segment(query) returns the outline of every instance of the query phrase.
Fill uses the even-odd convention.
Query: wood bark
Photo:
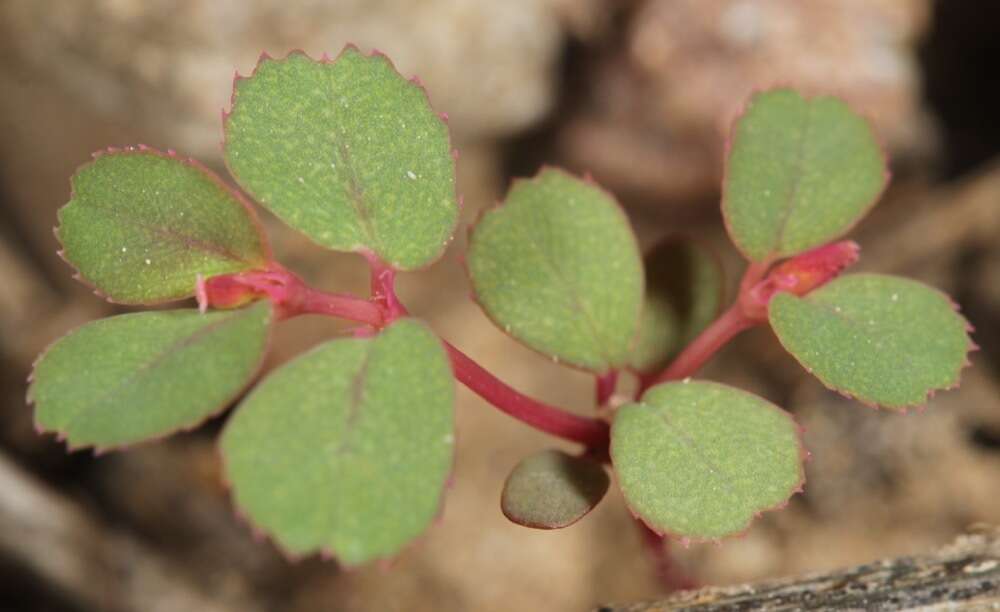
[[[1000,609],[1000,530],[983,528],[977,532],[963,536],[951,545],[929,555],[884,560],[836,571],[752,584],[707,588],[679,593],[660,601],[598,608],[598,612],[661,612],[683,610],[702,612],[742,611],[841,610],[905,611],[909,610]]]

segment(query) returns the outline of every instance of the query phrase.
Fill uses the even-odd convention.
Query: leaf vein
[[[147,375],[164,361],[178,352],[195,344],[209,335],[228,325],[238,321],[253,309],[247,308],[219,320],[211,323],[182,338],[166,347],[147,361],[140,364],[131,374],[127,376],[117,385],[77,408],[73,415],[63,429],[69,432],[82,416],[86,415],[97,405],[106,403]]]

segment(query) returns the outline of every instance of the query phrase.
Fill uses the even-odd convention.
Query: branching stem
[[[619,374],[618,370],[609,370],[606,374],[596,376],[595,391],[596,406],[603,407],[607,406],[615,392],[617,385]]]
[[[254,295],[265,295],[272,300],[285,318],[308,314],[331,316],[364,324],[373,329],[379,329],[409,314],[395,293],[395,271],[370,256],[372,298],[366,300],[355,296],[325,292],[308,286],[293,273],[277,265],[268,270],[211,278],[199,289],[206,305],[235,304]],[[603,452],[609,445],[609,429],[607,423],[599,419],[584,417],[544,403],[522,394],[499,379],[451,344],[444,342],[455,376],[459,381],[503,412],[536,429]]]
[[[232,308],[265,295],[274,303],[282,319],[310,313],[331,316],[364,324],[373,332],[409,314],[395,292],[395,270],[370,254],[366,254],[371,272],[371,298],[364,299],[350,295],[323,292],[308,286],[296,275],[274,262],[266,269],[209,278],[198,282],[198,299],[201,307]],[[690,343],[663,372],[642,378],[638,397],[654,384],[685,378],[694,374],[721,348],[740,332],[766,320],[766,302],[775,291],[806,292],[828,281],[857,258],[857,244],[843,242],[825,246],[803,254],[771,270],[768,263],[751,263],[742,278],[738,297],[725,312]],[[586,451],[607,457],[609,441],[609,424],[601,419],[584,417],[526,396],[500,380],[453,345],[445,342],[455,377],[473,391],[505,413],[538,430],[584,445]],[[609,404],[616,387],[618,372],[613,370],[597,378],[595,392],[597,407]]]

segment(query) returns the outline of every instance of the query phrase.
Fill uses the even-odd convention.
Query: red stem
[[[741,279],[739,289],[739,296],[745,295],[759,282],[764,278],[771,264],[766,261],[764,262],[750,262]]]
[[[652,558],[656,575],[664,589],[668,593],[684,590],[690,590],[698,587],[697,582],[676,566],[670,554],[670,539],[654,532],[641,521],[637,519],[636,523],[641,532],[644,547]]]
[[[324,292],[308,286],[295,275],[275,262],[262,270],[198,280],[197,291],[200,307],[232,308],[264,294],[278,307],[282,319],[307,313],[332,316],[366,324],[375,331],[408,314],[395,292],[395,270],[367,252],[371,273],[371,298],[367,300],[348,295]],[[451,344],[445,342],[456,378],[477,394],[507,414],[541,431],[582,444],[599,455],[606,455],[609,443],[609,425],[603,420],[583,417],[525,396],[497,378]],[[725,344],[740,332],[766,320],[765,310],[768,293],[758,290],[770,267],[769,261],[749,264],[741,281],[739,295],[734,304],[687,346],[662,373],[642,378],[638,396],[657,383],[684,378],[692,375]],[[814,249],[784,264],[772,290],[794,290],[801,285],[803,293],[829,280],[857,258],[857,244],[845,242]],[[597,406],[606,406],[615,391],[618,373],[612,370],[596,379]]]
[[[762,322],[747,315],[747,304],[744,303],[755,286],[764,278],[770,266],[768,262],[750,262],[741,279],[737,299],[726,311],[704,330],[660,373],[641,377],[640,387],[636,397],[641,397],[650,387],[663,382],[682,379],[694,375],[715,353],[740,332]]]
[[[805,295],[835,278],[847,267],[858,260],[859,245],[851,241],[841,241],[824,245],[799,254],[771,268],[771,260],[750,263],[740,282],[739,294],[733,305],[705,330],[659,375],[643,378],[639,395],[651,386],[661,382],[680,379],[693,375],[710,357],[737,334],[750,327],[767,321],[767,309],[770,299],[778,292],[787,292],[800,296]]]
[[[583,444],[590,448],[602,449],[607,447],[609,440],[609,427],[604,421],[580,416],[540,402],[522,394],[497,378],[454,346],[445,341],[445,345],[450,357],[456,378],[470,389],[502,411],[528,425],[552,435]]]
[[[328,315],[366,324],[377,330],[408,314],[406,308],[399,302],[394,289],[395,271],[380,262],[374,256],[370,256],[372,298],[368,301],[352,296],[325,292],[311,288],[290,272],[277,266],[274,270],[241,277],[239,283],[266,294],[280,306],[285,317],[307,314]],[[445,342],[456,378],[472,390],[504,412],[541,431],[603,451],[609,444],[609,427],[604,421],[583,417],[543,403],[522,394],[498,379],[450,343]]]
[[[599,408],[607,405],[611,399],[616,389],[618,380],[619,372],[616,370],[609,370],[606,374],[600,375],[596,377],[595,394],[596,404]]]
[[[366,324],[376,328],[381,327],[387,323],[381,308],[374,303],[352,296],[325,292],[303,285],[296,294],[295,314],[318,314],[336,317]]]
[[[693,375],[721,348],[739,333],[759,323],[747,317],[737,301],[689,344],[669,365],[665,370],[655,376],[642,380],[640,395],[651,386],[668,381],[682,379]]]

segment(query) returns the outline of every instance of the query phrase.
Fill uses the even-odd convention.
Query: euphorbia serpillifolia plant
[[[251,198],[321,246],[363,254],[371,270],[371,295],[362,297],[312,289],[274,260],[249,201],[198,163],[140,146],[101,152],[72,177],[73,196],[58,217],[62,254],[105,299],[123,304],[155,304],[196,297],[200,308],[127,314],[84,325],[49,347],[35,367],[29,392],[40,431],[54,432],[71,447],[106,451],[193,427],[223,409],[254,382],[276,322],[306,313],[341,317],[358,323],[352,336],[332,339],[270,373],[239,403],[220,438],[224,471],[238,509],[290,554],[328,553],[351,565],[395,555],[435,520],[452,464],[454,378],[525,424],[583,446],[578,454],[553,449],[527,458],[514,468],[501,495],[501,509],[512,521],[539,528],[567,527],[595,507],[609,486],[608,462],[632,512],[655,532],[692,540],[715,539],[740,532],[762,511],[780,506],[803,487],[803,450],[798,429],[788,413],[758,396],[718,383],[690,379],[711,355],[743,329],[767,323],[788,351],[828,387],[872,405],[899,410],[924,403],[930,392],[955,386],[972,347],[966,323],[946,296],[918,283],[889,275],[840,275],[858,256],[856,244],[838,241],[872,206],[888,182],[885,160],[870,127],[842,101],[778,89],[755,94],[734,127],[726,161],[722,206],[729,235],[749,263],[734,302],[723,311],[721,274],[712,255],[698,244],[670,239],[642,258],[628,220],[613,197],[588,179],[550,168],[514,185],[501,205],[485,212],[470,235],[466,262],[477,301],[497,326],[542,355],[594,374],[596,414],[590,418],[533,400],[506,385],[407,313],[394,292],[395,273],[428,267],[444,252],[456,228],[459,210],[449,132],[417,83],[403,79],[384,56],[347,48],[336,60],[315,61],[298,52],[278,61],[264,56],[251,77],[236,79],[231,111],[224,118],[225,160],[235,180]],[[617,401],[616,382],[622,370],[639,375],[639,390],[632,402]]]

